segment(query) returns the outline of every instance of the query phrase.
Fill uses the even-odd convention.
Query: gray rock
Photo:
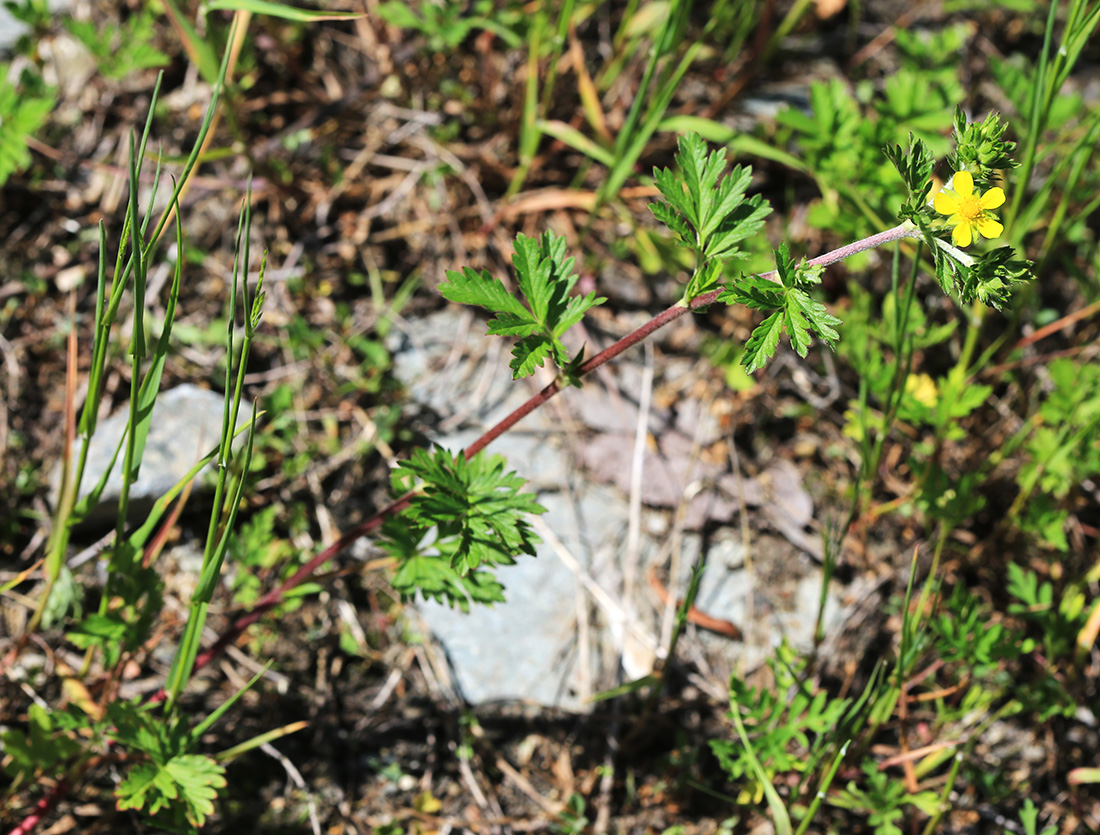
[[[138,478],[130,487],[130,521],[139,520],[157,499],[171,488],[207,453],[219,442],[223,413],[223,395],[189,384],[184,384],[159,395],[154,406],[152,419]],[[87,495],[106,470],[125,431],[129,415],[127,405],[99,423],[90,445],[80,496]],[[97,506],[89,513],[86,522],[94,525],[113,519],[117,509],[122,487],[121,466],[123,450],[116,461]],[[192,495],[201,495],[213,481],[209,478],[216,465],[212,462],[195,479]],[[51,474],[51,501],[56,505],[60,482],[60,461]],[[251,404],[242,401],[237,426],[246,423],[251,414]],[[246,436],[242,433],[235,442],[240,446]],[[79,453],[79,440],[73,451],[74,459]]]
[[[463,612],[432,602],[415,604],[421,619],[445,648],[460,694],[472,704],[503,701],[527,702],[574,711],[590,710],[590,696],[651,671],[660,653],[667,608],[653,587],[655,577],[674,601],[684,595],[693,564],[705,562],[697,606],[704,614],[740,625],[746,639],[741,643],[690,625],[677,650],[705,671],[713,692],[722,693],[732,671],[758,668],[783,639],[804,650],[812,645],[821,581],[820,568],[806,555],[804,527],[812,521],[813,508],[796,467],[779,459],[757,478],[735,479],[724,467],[691,459],[693,422],[706,418],[697,410],[678,408],[680,427],[669,413],[653,409],[646,426],[655,440],[644,456],[640,534],[635,555],[628,554],[629,489],[641,380],[640,368],[629,356],[592,378],[583,390],[566,390],[487,448],[504,456],[549,511],[535,522],[542,541],[536,558],[524,557],[496,574],[505,587],[506,603]],[[484,337],[484,325],[464,311],[450,308],[410,324],[408,333],[390,337],[397,372],[413,398],[439,413],[442,431],[436,440],[450,450],[461,449],[534,393],[542,384],[510,381],[508,342]],[[756,519],[747,560],[738,523],[743,501]],[[679,520],[681,534],[674,536],[677,505],[691,484],[702,485]],[[692,532],[708,519],[732,522],[706,538]],[[841,610],[830,589],[827,620]],[[760,534],[761,525],[781,534]]]

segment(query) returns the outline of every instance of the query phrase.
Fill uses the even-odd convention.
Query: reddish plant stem
[[[347,532],[303,566],[293,575],[261,598],[250,611],[242,616],[206,650],[195,659],[194,671],[202,669],[266,612],[280,603],[286,593],[314,574],[321,565],[337,557],[359,539],[379,527],[387,517],[407,507],[412,496],[410,492],[381,509],[371,518]],[[654,332],[690,311],[708,306],[716,302],[721,290],[714,290],[694,298],[687,307],[677,303],[579,366],[578,376],[585,376],[646,338]],[[464,450],[465,458],[471,458],[560,391],[560,385],[555,380],[487,431]],[[886,243],[909,237],[919,237],[920,232],[906,223],[809,260],[808,264],[824,266]],[[778,281],[777,272],[771,271],[758,276],[773,281]],[[161,690],[152,697],[153,701],[162,701],[166,695]]]
[[[67,793],[70,785],[68,779],[62,778],[56,784],[51,792],[38,800],[35,804],[33,811],[29,814],[11,831],[10,835],[29,835],[42,822],[44,818]]]
[[[206,650],[197,656],[193,669],[195,673],[210,663],[248,628],[282,600],[284,595],[314,574],[321,565],[337,557],[359,539],[379,527],[387,517],[405,508],[414,494],[410,492],[381,509],[371,518],[345,533],[286,580],[263,596],[250,611],[240,617]],[[657,330],[692,310],[708,306],[716,302],[721,290],[714,290],[693,299],[688,306],[674,305],[581,365],[577,376],[585,376],[641,341]],[[562,390],[555,380],[485,433],[464,450],[465,457],[471,458],[525,417]],[[904,223],[891,229],[809,260],[808,264],[825,266],[883,244],[909,237],[921,237],[918,230]],[[68,781],[61,780],[50,794],[40,799],[31,813],[10,835],[29,835],[69,789]],[[166,693],[162,688],[149,698],[150,704],[165,701]],[[758,276],[773,281],[777,281],[777,271],[771,271]]]

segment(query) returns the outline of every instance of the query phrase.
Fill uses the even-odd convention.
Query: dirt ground
[[[475,33],[453,51],[428,53],[421,38],[366,20],[290,26],[257,16],[241,62],[247,88],[234,92],[213,146],[226,153],[201,168],[183,206],[190,263],[178,326],[198,336],[169,360],[164,383],[219,381],[221,345],[200,335],[223,314],[239,201],[251,174],[255,248],[268,250],[268,306],[247,377],[249,395],[261,402],[288,383],[300,429],[266,452],[265,470],[248,499],[250,514],[276,504],[286,537],[302,554],[312,554],[386,502],[388,460],[418,445],[437,420],[409,405],[386,368],[366,364],[359,339],[372,338],[382,314],[372,287],[390,301],[411,275],[418,282],[399,313],[407,322],[445,306],[436,289],[446,270],[465,265],[507,275],[513,235],[554,228],[586,252],[582,280],[611,288],[597,324],[611,334],[675,299],[672,278],[647,273],[622,253],[631,222],[650,223],[646,193],[628,189],[614,210],[592,216],[562,195],[598,189],[604,172],[558,142],[544,140],[521,194],[505,199],[515,165],[523,102],[522,51],[507,49],[487,32]],[[213,752],[298,720],[309,726],[229,765],[227,795],[208,831],[364,833],[528,832],[770,832],[765,810],[736,805],[707,740],[733,737],[722,694],[700,686],[698,671],[686,657],[669,667],[659,700],[640,696],[601,703],[585,716],[514,704],[467,707],[457,695],[434,642],[409,640],[409,624],[385,574],[351,558],[324,574],[321,593],[267,620],[202,673],[187,699],[195,716],[217,706],[270,657],[274,670],[204,741]],[[42,548],[48,489],[44,476],[62,450],[66,337],[74,322],[82,345],[89,344],[98,222],[117,223],[125,203],[123,162],[128,133],[144,123],[154,76],[145,70],[117,82],[88,68],[68,67],[53,120],[33,144],[34,168],[9,180],[0,198],[0,273],[4,454],[0,462],[0,499],[12,512],[1,527],[0,569],[21,571]],[[773,458],[797,459],[820,521],[841,515],[855,452],[840,430],[855,377],[817,358],[805,373],[779,362],[749,394],[730,391],[719,369],[699,363],[690,395],[725,404],[722,418],[749,474],[761,473]],[[749,119],[745,99],[802,93],[812,78],[860,75],[850,55],[889,35],[897,4],[866,2],[824,18],[812,12],[797,27],[791,48],[756,63],[751,54],[786,8],[773,2],[743,62],[699,62],[683,83],[674,111]],[[820,652],[817,680],[830,690],[856,692],[895,640],[898,610],[887,603],[903,587],[914,547],[928,566],[923,528],[914,520],[886,514],[848,537],[840,580],[867,590]],[[1100,752],[1095,728],[1070,741],[1056,720],[1043,725],[1003,722],[974,755],[1006,769],[1067,820],[1096,821],[1096,795],[1067,797],[1061,788],[1066,771]],[[171,156],[187,150],[209,92],[163,20],[156,41],[170,55],[154,137]],[[106,770],[68,794],[41,832],[148,832],[111,804],[115,775]],[[815,194],[812,182],[760,160],[754,186],[777,207],[768,237],[800,233],[799,250],[815,254],[839,243],[800,221],[800,203]],[[708,337],[748,336],[751,313],[721,311],[657,338],[657,358],[691,357]],[[998,807],[965,794],[943,823],[943,832],[1013,832],[1016,804]],[[129,693],[149,692],[162,682],[166,661],[153,647],[133,672]],[[24,688],[0,678],[0,715],[18,717],[30,702]],[[829,809],[813,831],[871,832],[872,826]],[[363,456],[345,454],[363,431],[363,416],[383,428],[382,443]],[[948,576],[988,583],[980,565],[962,555],[943,566]],[[108,402],[126,401],[129,367],[120,357],[108,379]],[[640,166],[671,165],[674,139],[658,134]],[[212,638],[242,610],[226,594],[211,609]],[[621,4],[610,4],[580,36],[592,50]],[[18,635],[27,610],[5,600],[0,635]],[[848,274],[842,266],[825,275],[829,300],[842,298]],[[203,519],[198,513],[182,519],[176,544],[193,543]],[[949,19],[938,2],[911,10],[929,27]],[[177,599],[166,606],[164,645],[187,611]],[[75,13],[118,16],[114,4],[81,2]],[[362,639],[351,653],[346,639],[349,602]],[[956,554],[983,540],[979,529],[960,532]],[[622,76],[637,83],[646,55],[633,55]],[[630,98],[627,89],[609,107],[610,120],[621,120]],[[553,117],[576,120],[572,99]],[[988,438],[959,455],[986,455]],[[278,579],[276,568],[259,574],[265,589]],[[766,539],[768,527],[755,517],[752,533]],[[996,12],[985,23],[1011,23],[1008,13]],[[59,680],[41,697],[57,702]],[[98,582],[89,563],[81,581]],[[684,396],[670,381],[665,396]]]

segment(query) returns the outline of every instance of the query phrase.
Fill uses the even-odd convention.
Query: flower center
[[[972,221],[979,217],[983,212],[979,199],[973,195],[959,202],[958,214],[968,220]]]

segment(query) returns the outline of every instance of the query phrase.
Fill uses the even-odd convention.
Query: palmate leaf
[[[492,575],[481,568],[513,564],[519,554],[534,555],[538,540],[525,517],[545,512],[532,494],[520,491],[526,482],[513,472],[506,472],[504,458],[480,454],[469,460],[439,448],[432,452],[416,450],[409,461],[401,462],[391,476],[395,493],[402,493],[417,488],[406,509],[383,525],[381,545],[396,561],[399,567],[393,584],[405,597],[420,595],[466,609],[470,601],[488,603],[502,599],[502,588]]]
[[[133,766],[126,777],[115,790],[117,810],[138,809],[151,816],[168,809],[171,819],[180,823],[184,820],[193,826],[202,826],[214,810],[213,802],[217,796],[217,790],[227,785],[223,767],[208,757],[195,754],[182,754],[172,758],[162,765],[152,762],[139,763]]]
[[[419,595],[423,598],[458,607],[467,613],[471,602],[487,605],[497,602],[504,602],[503,587],[489,571],[474,570],[463,575],[452,567],[448,558],[441,555],[425,555],[417,554],[404,561],[392,580],[393,587],[407,600]]]
[[[578,279],[573,258],[566,257],[566,240],[549,232],[536,239],[519,234],[514,243],[513,264],[523,301],[511,294],[503,284],[484,270],[480,272],[468,267],[460,271],[447,271],[447,281],[439,287],[442,295],[452,301],[479,306],[495,314],[488,324],[488,334],[518,337],[511,364],[514,379],[529,376],[549,358],[562,370],[570,365],[569,353],[560,339],[567,329],[581,320],[588,309],[607,300],[590,293],[584,297],[570,295]]]

